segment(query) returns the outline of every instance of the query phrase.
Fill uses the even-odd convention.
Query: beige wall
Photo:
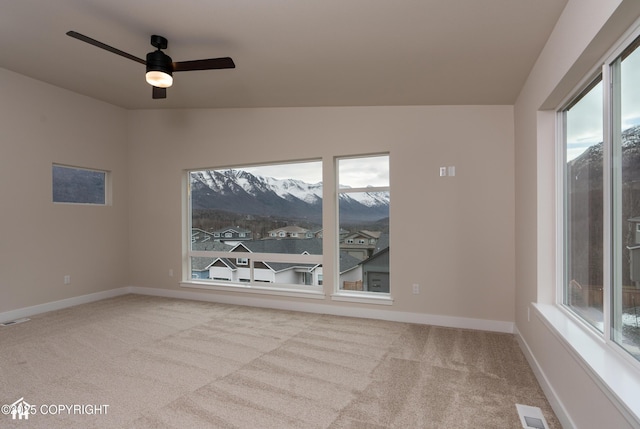
[[[1,69],[0,71],[0,312],[16,309],[125,286],[128,280],[128,167],[126,137],[126,111]],[[112,207],[98,207],[52,204],[51,166],[53,162],[112,171],[114,196]],[[63,285],[64,275],[71,275],[71,284]]]
[[[546,46],[533,69],[515,105],[515,172],[516,214],[516,325],[555,392],[562,400],[565,412],[578,428],[603,427],[626,428],[630,425],[568,351],[567,345],[557,340],[548,327],[537,319],[531,310],[531,321],[528,321],[527,310],[531,302],[553,303],[555,299],[556,240],[555,231],[555,109],[596,65],[598,61],[640,14],[640,3],[635,0],[570,0]]]
[[[322,157],[330,165],[334,156],[391,152],[392,210],[391,214],[393,307],[323,301],[328,304],[510,322],[514,321],[513,108],[508,106],[249,109],[127,111],[0,69],[2,95],[0,179],[0,196],[3,202],[0,248],[0,313],[130,285],[177,290],[181,274],[183,221],[183,173],[185,169]],[[51,199],[51,166],[53,162],[112,171],[113,205],[105,207],[52,204]],[[457,177],[439,178],[438,167],[456,165]],[[421,295],[412,295],[411,284],[421,284]],[[334,226],[328,210],[324,221],[328,230]],[[63,285],[63,276],[71,275],[71,285]],[[333,283],[326,282],[328,293]],[[271,298],[291,301],[295,298]]]
[[[392,307],[378,306],[389,310],[513,322],[514,272],[513,112],[510,106],[489,107],[388,107],[241,109],[156,111],[135,111],[129,113],[131,200],[131,285],[177,290],[181,264],[182,210],[182,178],[184,169],[315,158],[321,158],[331,165],[334,156],[390,152],[392,197],[391,220],[391,287],[395,303]],[[439,166],[456,166],[456,177],[439,178]],[[332,230],[331,207],[326,202],[325,228]],[[325,287],[328,294],[332,291],[331,273],[326,268]],[[421,293],[416,296],[410,291],[413,283],[421,284]],[[330,247],[324,251],[327,258],[334,258]],[[168,276],[170,268],[176,272],[175,279]],[[339,306],[328,298],[323,302]],[[291,297],[274,299],[294,301]],[[331,178],[325,178],[325,184],[331,184]]]

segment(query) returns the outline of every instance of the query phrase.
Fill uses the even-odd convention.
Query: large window
[[[562,111],[565,125],[564,166],[564,276],[563,304],[602,334],[604,338],[620,346],[636,359],[640,360],[640,132],[640,60],[639,39],[637,39],[603,68],[601,75],[594,80]]]
[[[355,291],[385,293],[390,293],[389,250],[389,217],[390,199],[389,176],[389,155],[378,155],[374,156],[351,158],[341,158],[337,160],[338,186],[337,190],[339,221],[338,241],[339,245],[339,271],[338,290]]]
[[[52,169],[52,198],[54,203],[69,203],[84,204],[105,205],[107,202],[107,172],[103,171],[90,169],[53,164]]]
[[[322,162],[315,161],[191,171],[188,173],[189,183],[189,218],[190,248],[188,254],[192,281],[219,285],[264,288],[283,288],[307,291],[322,291]]]

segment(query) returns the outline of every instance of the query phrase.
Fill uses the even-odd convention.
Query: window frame
[[[373,304],[393,305],[394,300],[392,293],[392,288],[389,284],[389,292],[379,292],[365,291],[345,290],[340,288],[340,245],[343,241],[341,238],[341,229],[339,212],[340,202],[340,194],[359,193],[367,192],[369,193],[384,192],[391,193],[391,152],[382,152],[380,153],[361,154],[348,156],[334,156],[333,169],[335,180],[334,198],[335,210],[335,228],[334,235],[336,239],[335,241],[334,280],[333,292],[331,296],[332,300]],[[340,160],[357,159],[362,159],[385,156],[388,158],[388,166],[389,172],[388,185],[384,186],[376,186],[343,188],[340,183],[339,164]],[[344,239],[345,244],[355,244],[353,239],[348,240]]]
[[[568,254],[567,241],[568,234],[567,219],[568,192],[567,185],[567,159],[566,155],[567,149],[566,133],[567,129],[567,112],[589,94],[599,83],[603,82],[603,119],[606,115],[606,109],[604,105],[605,93],[605,77],[603,73],[603,65],[586,79],[587,83],[579,86],[580,90],[573,92],[574,96],[557,111],[558,123],[558,155],[559,160],[558,177],[559,187],[558,222],[560,233],[560,240],[559,271],[558,276],[559,280],[556,299],[558,304],[566,311],[579,320],[590,330],[598,336],[604,333],[598,330],[595,324],[591,323],[565,302],[568,298],[570,282],[567,275]],[[606,321],[606,313],[605,309],[607,304],[605,300],[608,295],[607,290],[609,284],[607,280],[607,266],[603,263],[603,331]],[[606,196],[603,191],[603,231],[607,230],[606,225],[607,219]],[[608,161],[603,157],[603,190],[607,188],[607,176],[604,172]],[[603,150],[607,139],[606,119],[603,123]],[[603,239],[603,255],[607,254],[606,233]]]
[[[615,108],[614,103],[614,63],[633,47],[640,50],[640,26],[625,36],[616,47],[611,49],[560,105],[556,112],[556,221],[557,249],[561,249],[556,256],[556,272],[555,305],[565,316],[570,318],[588,337],[599,343],[614,357],[629,365],[631,370],[636,376],[640,374],[640,361],[613,339],[613,312],[614,276],[615,258],[620,253],[613,248],[614,236],[614,201],[613,179],[616,167],[613,158]],[[568,287],[566,274],[567,264],[566,219],[565,214],[567,197],[566,180],[566,112],[599,83],[599,76],[603,84],[602,90],[603,124],[603,288],[603,331],[599,330],[566,304],[565,299]],[[547,314],[543,304],[537,307],[541,313]]]
[[[191,277],[192,258],[204,257],[209,258],[235,259],[237,253],[233,252],[206,250],[208,251],[194,250],[190,243],[185,242],[183,265],[184,276],[179,286],[183,287],[227,291],[245,292],[262,294],[323,299],[325,295],[323,285],[307,285],[267,282],[255,277],[256,269],[255,264],[260,266],[263,262],[272,263],[286,263],[325,266],[325,259],[324,254],[308,254],[263,253],[255,252],[244,253],[248,259],[248,264],[239,266],[250,271],[250,278],[237,281],[228,281],[217,278],[203,279],[195,279]],[[233,166],[194,168],[185,170],[183,178],[185,189],[183,206],[185,207],[184,216],[184,234],[189,236],[192,229],[191,173],[208,170],[214,171],[261,167],[313,162],[319,162],[321,172],[323,168],[323,159],[318,158],[314,159],[296,160],[255,164],[245,164]]]
[[[111,171],[102,169],[92,168],[66,164],[56,163],[55,162],[51,164],[51,201],[55,204],[70,205],[93,206],[99,207],[112,205],[111,175]],[[103,195],[103,202],[89,202],[67,201],[55,201],[55,184],[53,180],[53,172],[55,167],[64,169],[86,171],[94,173],[99,173],[103,175],[103,179],[102,179],[104,188]]]

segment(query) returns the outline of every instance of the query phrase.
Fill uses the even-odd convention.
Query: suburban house
[[[353,232],[343,237],[340,246],[341,250],[346,252],[355,257],[364,260],[372,255],[377,246],[378,239],[380,238],[381,232],[379,231],[369,231],[363,230],[361,231]]]
[[[230,253],[229,257],[219,257],[213,258],[201,257],[193,258],[191,272],[192,278],[196,279],[245,283],[251,280],[250,262],[252,253],[314,254],[318,255],[322,254],[322,239],[318,238],[303,239],[297,238],[269,239],[247,241],[231,246],[224,244],[215,245],[207,239],[202,242],[193,242],[192,246],[198,250],[216,250]],[[340,251],[340,284],[347,290],[366,290],[378,292],[389,292],[389,264],[387,248],[364,261],[344,251]],[[317,264],[283,263],[258,261],[253,260],[254,275],[253,280],[257,282],[308,285],[323,285],[323,273],[322,266]]]
[[[250,240],[253,238],[253,234],[250,230],[243,228],[237,227],[229,227],[218,230],[212,232],[213,238],[214,240],[225,241],[233,241],[231,242]]]
[[[315,236],[314,232],[302,227],[291,225],[292,226],[287,226],[268,231],[268,237],[275,238],[298,238],[303,239],[310,238]]]
[[[518,346],[563,428],[640,429],[640,344],[635,285],[618,281],[629,276],[628,255],[640,253],[640,247],[625,241],[629,220],[618,213],[619,206],[637,204],[636,195],[621,199],[627,164],[619,163],[621,128],[640,125],[636,61],[640,54],[640,0],[485,0],[238,2],[227,0],[148,3],[119,0],[58,0],[54,1],[4,1],[0,6],[0,323],[38,317],[42,313],[127,295],[161,297],[169,307],[184,299],[271,309],[420,325],[405,341],[422,345],[427,325],[503,334]],[[190,203],[189,172],[211,169],[282,167],[291,173],[299,163],[317,163],[323,183],[322,213],[298,225],[318,224],[318,231],[291,226],[269,231],[269,240],[233,225],[245,225],[231,213],[212,230],[191,228],[192,212],[200,209],[200,201]],[[367,159],[388,157],[385,186],[391,193],[387,235],[365,225],[344,234],[338,200],[341,193],[367,192],[367,184],[341,188],[341,166],[354,159],[368,172]],[[34,403],[41,380],[51,380],[55,372],[45,354],[30,354],[27,335],[24,348],[6,359],[37,375],[6,379],[0,370],[4,405],[21,398]],[[89,171],[102,188],[98,202],[56,200],[52,170],[60,167]],[[568,162],[587,164],[586,144],[598,154],[600,182],[585,182],[584,209],[567,213],[570,186],[579,180],[566,174]],[[103,336],[105,346],[116,349],[123,331],[147,338],[143,313],[118,320]],[[47,332],[58,358],[77,363],[100,357],[91,347],[83,347],[81,356],[65,354],[63,330]],[[165,51],[162,74],[163,88],[146,82],[146,55]],[[449,365],[433,376],[450,380],[448,388],[474,381],[474,375]],[[279,256],[279,249],[295,256],[293,263],[251,261],[253,252]],[[73,380],[60,386],[61,397],[37,398],[54,404],[75,399]],[[383,370],[409,372],[421,365],[418,350],[400,367]],[[238,376],[215,398],[225,401],[243,382]],[[22,344],[1,342],[9,327],[0,327],[0,347],[6,355]],[[570,270],[571,255],[585,264],[584,280]],[[154,341],[150,340],[131,357],[152,358]],[[180,364],[196,373],[202,361],[164,362],[167,367]],[[269,281],[294,281],[298,287],[271,290]],[[150,45],[150,37],[161,35],[170,40],[167,49]],[[246,200],[238,193],[220,211],[242,206]],[[569,234],[599,242],[571,247]],[[109,51],[78,37],[76,31],[113,48]],[[393,409],[378,407],[369,416],[393,415]],[[282,377],[281,390],[300,388]],[[252,262],[255,284],[244,284]],[[161,388],[140,402],[163,398]],[[579,285],[600,295],[578,295]],[[255,348],[270,348],[270,342],[261,338]],[[223,328],[211,323],[209,339]],[[174,328],[184,322],[179,318],[165,321]],[[165,383],[185,387],[178,376]],[[632,280],[640,278],[636,256]],[[182,417],[198,419],[182,406]],[[191,60],[210,69],[193,70]],[[348,389],[335,390],[335,395],[349,395]],[[350,362],[355,370],[368,362]],[[112,382],[104,373],[97,382]]]

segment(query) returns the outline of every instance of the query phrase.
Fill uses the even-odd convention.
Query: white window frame
[[[611,338],[612,316],[612,276],[613,272],[612,259],[613,255],[612,242],[612,204],[613,198],[611,173],[613,136],[612,126],[613,114],[611,110],[612,102],[612,88],[613,82],[612,65],[622,53],[640,34],[640,28],[628,36],[617,48],[611,51],[594,71],[572,92],[573,96],[567,99],[557,111],[557,124],[558,132],[557,157],[559,166],[557,179],[559,199],[558,210],[558,218],[559,240],[562,251],[558,253],[557,274],[556,301],[563,311],[580,324],[591,335],[603,339],[606,345],[640,371],[640,362],[634,358]],[[564,276],[566,244],[564,240],[565,222],[563,210],[565,198],[565,190],[563,184],[565,172],[565,167],[564,112],[571,101],[594,81],[600,73],[602,75],[603,89],[603,169],[603,229],[604,233],[603,242],[603,333],[596,329],[564,304],[565,282]]]
[[[364,291],[353,291],[340,289],[340,274],[339,270],[340,246],[340,228],[339,207],[339,200],[340,194],[369,192],[373,193],[378,192],[390,192],[391,183],[387,186],[375,186],[360,188],[341,188],[340,183],[338,167],[340,160],[351,159],[364,159],[370,157],[388,156],[389,162],[389,175],[391,175],[391,153],[379,153],[337,157],[334,158],[335,190],[335,205],[336,227],[334,234],[336,238],[336,259],[333,266],[338,267],[335,271],[334,280],[334,290],[331,296],[332,300],[373,304],[392,305],[394,300],[391,294],[391,286],[389,293]],[[354,244],[354,239],[346,239],[345,244]],[[389,177],[389,183],[392,178]]]
[[[603,310],[604,332],[599,331],[564,305],[565,269],[564,179],[565,171],[564,111],[573,99],[579,94],[601,73],[603,82],[604,132],[604,147],[610,144],[612,134],[611,129],[610,74],[610,66],[619,56],[640,34],[640,20],[625,35],[618,44],[607,53],[599,63],[562,103],[556,111],[556,171],[555,175],[556,189],[556,249],[561,249],[556,255],[555,304],[534,303],[533,308],[540,315],[540,319],[557,337],[565,342],[570,353],[583,367],[604,393],[632,425],[640,425],[640,403],[637,399],[637,393],[640,388],[640,363],[611,339],[611,292],[612,266],[609,256],[611,252],[611,174],[603,174],[604,223],[603,252],[604,256],[603,279]],[[610,150],[606,149],[604,153],[603,161],[605,166],[611,165]]]
[[[295,263],[324,266],[324,255],[268,253],[248,253],[248,266],[242,266],[242,270],[249,270],[249,277],[248,281],[244,279],[237,281],[220,281],[216,279],[205,280],[188,278],[191,271],[191,259],[195,257],[218,258],[236,258],[237,253],[221,251],[202,251],[192,250],[192,246],[187,245],[185,249],[184,270],[185,276],[179,285],[182,287],[226,291],[238,291],[250,293],[321,299],[325,297],[323,285],[307,285],[276,283],[253,277],[256,269],[253,263]],[[206,170],[206,168],[184,170],[185,199],[183,203],[186,208],[185,215],[185,222],[186,231],[192,231],[192,208],[190,192],[190,176],[191,172]],[[266,163],[264,166],[303,162],[316,161],[322,162],[321,159]],[[236,168],[240,169],[251,166],[245,165],[240,165],[236,167],[210,167],[211,170],[230,169]]]

